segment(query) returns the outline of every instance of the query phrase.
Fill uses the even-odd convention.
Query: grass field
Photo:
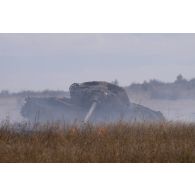
[[[195,163],[195,124],[175,123],[149,124],[129,124],[120,122],[116,124],[102,125],[88,125],[82,126],[76,125],[61,125],[57,123],[53,124],[38,125],[24,124],[11,124],[5,122],[0,125],[0,162],[32,162],[59,163],[63,162],[74,163],[116,163],[141,163],[143,162],[148,163],[155,162],[166,163],[170,162],[179,163]]]

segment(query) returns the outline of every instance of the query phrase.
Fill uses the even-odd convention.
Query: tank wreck
[[[113,84],[106,82],[94,81],[90,82],[80,83],[82,84],[76,83],[71,85],[69,90],[70,94],[70,98],[65,97],[61,98],[52,97],[44,98],[27,97],[21,111],[23,117],[31,121],[49,122],[53,121],[72,122],[70,123],[77,121],[86,123],[90,122],[91,123],[104,123],[120,121],[131,122],[155,122],[164,121],[165,119],[161,112],[155,111],[145,107],[141,105],[135,104],[130,101],[126,92],[123,88]]]

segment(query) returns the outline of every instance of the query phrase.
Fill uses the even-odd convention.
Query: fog
[[[0,120],[1,122],[7,120],[9,120],[11,122],[21,122],[25,120],[20,114],[21,108],[24,102],[24,100],[23,98],[9,97],[0,97]]]
[[[163,100],[145,99],[141,98],[133,101],[139,104],[141,104],[155,110],[161,111],[165,117],[168,121],[172,121],[191,122],[195,122],[195,100],[190,99],[178,100]]]
[[[172,100],[159,100],[151,99],[140,97],[135,97],[131,98],[131,102],[132,102],[143,105],[157,111],[161,111],[165,117],[167,121],[174,121],[191,122],[195,122],[195,100],[193,99]],[[24,98],[12,97],[2,98],[1,96],[0,101],[0,120],[1,122],[8,119],[11,122],[20,122],[27,121],[27,119],[23,118],[20,113],[22,106],[24,103]]]
[[[115,79],[119,79],[119,84],[127,89],[128,95],[131,102],[137,103],[158,111],[162,112],[167,120],[180,121],[195,121],[195,80],[186,81],[195,77],[195,34],[115,34],[85,34],[0,34],[0,90],[8,90],[12,92],[18,92],[24,90],[41,91],[46,89],[55,90],[68,91],[69,86],[73,83],[78,82],[94,81],[94,80],[111,82]],[[23,104],[25,96],[9,96],[0,96],[0,121],[7,119],[11,121],[21,121],[25,120],[20,113]],[[153,82],[146,85],[143,82],[154,78],[165,83]],[[181,73],[184,75],[185,79],[181,77],[178,81],[174,82],[176,77]],[[132,83],[143,83],[140,85],[127,88]]]

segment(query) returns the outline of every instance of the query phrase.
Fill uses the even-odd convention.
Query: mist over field
[[[182,86],[183,84],[187,86],[195,79],[188,80],[190,81],[184,79],[180,81],[177,80],[173,83],[165,83],[161,82],[162,85],[166,84],[166,91],[164,88],[164,93],[160,87],[160,92],[166,94],[165,98],[161,93],[161,97],[157,96],[158,92],[158,88],[153,86],[152,84],[154,81],[137,84],[132,84],[125,88],[131,102],[145,106],[154,110],[162,112],[167,121],[171,121],[176,122],[174,121],[185,122],[195,122],[195,99],[194,94],[195,88],[191,88],[187,87],[187,92]],[[25,102],[25,97],[27,97],[28,93],[32,93],[32,97],[58,97],[69,96],[69,92],[57,91],[51,91],[46,93],[44,92],[35,92],[24,92],[11,94],[11,93],[5,95],[0,95],[0,121],[8,120],[11,122],[17,122],[28,121],[28,119],[23,118],[21,114],[21,109]],[[179,93],[174,92],[173,96],[173,90],[170,90],[170,86],[175,85],[177,84],[177,87],[175,87]],[[148,89],[146,91],[146,85],[148,85]],[[156,90],[154,95],[154,89]],[[187,93],[192,95],[186,95]]]
[[[162,112],[167,120],[180,121],[195,121],[195,102],[195,82],[194,78],[195,68],[195,58],[194,54],[195,46],[195,34],[190,33],[186,34],[156,34],[152,33],[146,34],[130,34],[126,33],[122,34],[62,34],[11,34],[0,34],[0,91],[4,92],[0,97],[0,120],[21,121],[25,120],[20,113],[21,109],[24,104],[24,98],[30,94],[16,95],[21,91],[25,91],[29,90],[34,91],[30,96],[42,97],[42,90],[48,89],[56,93],[47,94],[51,97],[58,95],[61,97],[68,95],[67,90],[72,83],[80,83],[88,81],[105,81],[109,82],[118,79],[119,85],[125,88],[129,97],[130,101],[147,107],[154,110]],[[6,90],[17,93],[6,96]],[[59,94],[54,91],[61,91]],[[185,76],[178,75],[182,73]],[[158,80],[149,80],[154,78]]]
[[[160,111],[161,111],[167,120],[173,121],[194,122],[195,122],[195,100],[185,99],[187,100],[156,100],[139,98],[139,97],[136,99],[132,99],[133,102],[143,105],[155,110]],[[17,98],[14,97],[10,98],[0,98],[0,108],[1,106],[0,113],[0,121],[2,121],[6,119],[8,119],[12,122],[18,122],[26,120],[22,117],[20,113],[22,106],[24,102],[24,98]]]

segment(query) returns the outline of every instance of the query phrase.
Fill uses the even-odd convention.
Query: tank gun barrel
[[[98,102],[94,101],[91,106],[84,120],[84,123],[87,123],[89,120],[91,116],[95,110],[97,105],[97,103]]]

